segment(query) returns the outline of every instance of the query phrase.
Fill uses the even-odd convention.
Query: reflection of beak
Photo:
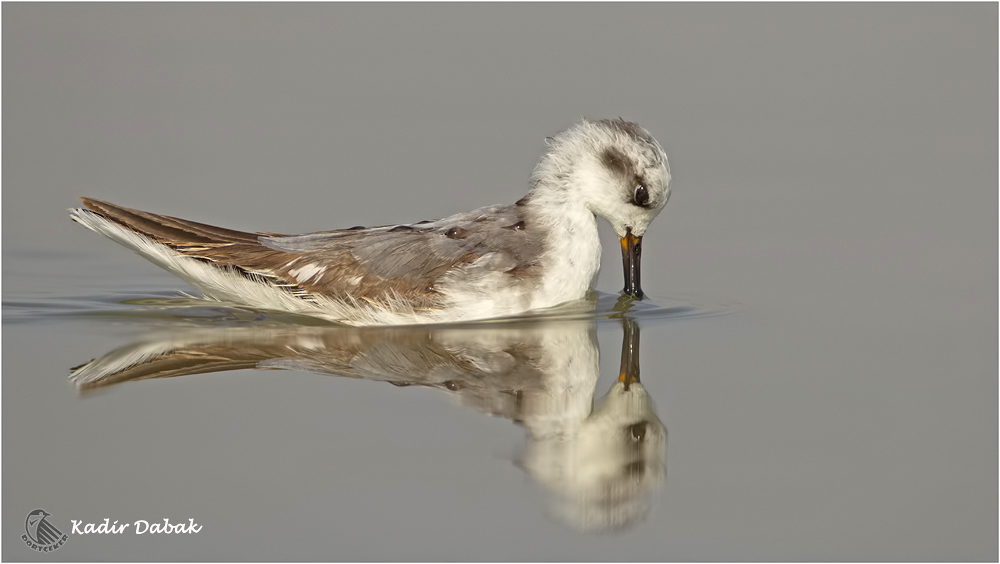
[[[628,390],[631,384],[640,381],[639,356],[639,328],[635,321],[629,318],[625,318],[624,322],[623,335],[622,354],[619,379],[624,385],[624,389]]]
[[[630,295],[640,300],[644,296],[640,286],[640,269],[641,247],[642,237],[637,237],[633,235],[630,227],[626,230],[626,235],[620,239],[622,249],[622,253],[625,285],[623,290],[626,295]]]

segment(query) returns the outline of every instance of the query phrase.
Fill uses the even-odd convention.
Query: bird
[[[671,197],[668,158],[658,141],[637,123],[620,119],[582,120],[546,141],[546,150],[529,178],[529,192],[514,204],[489,206],[432,221],[370,227],[362,226],[296,235],[233,230],[129,208],[82,196],[84,207],[69,210],[72,219],[130,249],[188,282],[207,298],[260,309],[290,312],[355,326],[451,323],[515,316],[583,299],[597,281],[601,254],[596,217],[607,219],[620,241],[624,275],[624,296],[642,300],[640,269],[643,235]]]

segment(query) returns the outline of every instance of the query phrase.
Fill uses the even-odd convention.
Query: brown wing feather
[[[161,242],[188,245],[192,243],[210,243],[214,244],[237,243],[257,243],[258,234],[228,229],[168,216],[127,208],[92,198],[82,197],[81,199],[88,208],[133,230],[150,236]]]
[[[107,218],[168,246],[181,254],[233,270],[253,279],[280,287],[301,298],[308,300],[320,295],[336,299],[359,299],[375,305],[386,303],[391,299],[403,298],[416,308],[435,308],[441,305],[435,282],[448,271],[468,264],[497,249],[491,243],[491,234],[482,230],[476,238],[455,237],[455,232],[439,225],[395,230],[341,230],[312,235],[329,236],[336,244],[301,250],[276,248],[262,244],[259,237],[280,239],[287,236],[269,233],[251,233],[227,229],[173,217],[123,207],[91,198],[81,198],[87,207]],[[509,261],[516,266],[516,253],[512,251]]]

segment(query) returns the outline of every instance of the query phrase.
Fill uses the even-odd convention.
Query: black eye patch
[[[636,169],[636,165],[619,149],[615,147],[608,147],[601,155],[601,160],[608,170],[621,178],[625,182],[633,183],[636,187],[631,197],[628,201],[637,206],[647,208],[652,207],[649,202],[650,196],[644,177]]]
[[[602,153],[601,158],[604,165],[612,172],[620,177],[627,178],[634,176],[635,174],[634,166],[630,159],[619,149],[615,147],[609,147]]]

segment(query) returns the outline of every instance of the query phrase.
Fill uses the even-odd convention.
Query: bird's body
[[[84,198],[87,209],[71,209],[71,218],[131,249],[189,282],[210,298],[264,308],[316,316],[353,325],[392,325],[448,322],[503,317],[581,299],[594,282],[600,267],[600,249],[595,214],[607,218],[621,238],[626,272],[626,292],[640,296],[638,264],[642,233],[669,198],[669,173],[665,154],[653,138],[637,125],[622,121],[584,122],[550,140],[550,149],[533,173],[531,192],[515,204],[485,207],[434,221],[366,228],[360,227],[293,236],[235,231]]]

